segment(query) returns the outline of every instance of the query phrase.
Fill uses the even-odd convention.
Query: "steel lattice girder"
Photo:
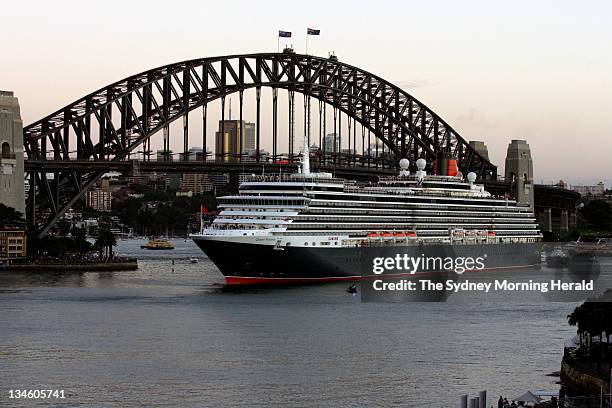
[[[269,87],[302,93],[330,104],[357,121],[388,147],[397,157],[424,158],[433,162],[438,152],[449,151],[456,157],[461,171],[475,171],[483,179],[496,177],[496,167],[478,153],[451,127],[425,105],[398,87],[369,72],[336,60],[304,55],[283,53],[226,56],[192,60],[156,68],[119,81],[86,96],[50,115],[24,128],[24,146],[29,160],[66,160],[72,159],[70,142],[76,143],[76,158],[80,160],[109,161],[120,161],[128,159],[130,153],[148,141],[152,135],[193,110],[230,94],[254,88]],[[55,174],[51,181],[44,172],[35,176],[30,196],[28,215],[34,226],[44,234],[80,197],[103,173],[98,171],[85,172],[69,171]],[[97,138],[92,135],[92,121],[98,130]],[[113,107],[119,118],[113,118]],[[259,131],[256,143],[259,147]]]

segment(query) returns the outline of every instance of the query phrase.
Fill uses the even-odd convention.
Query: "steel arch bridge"
[[[277,158],[278,128],[278,90],[286,90],[289,96],[289,156],[293,156],[294,132],[291,126],[295,107],[294,96],[296,92],[304,95],[304,111],[310,121],[310,99],[315,98],[319,103],[319,122],[330,104],[339,115],[346,114],[353,122],[353,146],[357,147],[355,127],[358,122],[368,134],[385,145],[394,166],[398,158],[407,157],[413,162],[421,156],[431,162],[442,152],[450,153],[458,159],[459,168],[462,172],[475,171],[481,179],[495,179],[496,167],[472,148],[453,128],[425,105],[395,85],[365,70],[340,62],[333,56],[327,58],[284,52],[224,56],[198,59],[167,65],[134,75],[100,89],[24,128],[24,147],[27,155],[26,168],[30,178],[30,190],[27,213],[29,222],[42,235],[105,173],[99,169],[113,170],[115,165],[130,160],[130,155],[140,146],[149,153],[151,135],[164,130],[164,151],[168,149],[167,135],[169,124],[183,117],[183,142],[185,161],[189,147],[188,113],[202,107],[203,146],[206,153],[207,105],[218,98],[223,106],[221,119],[225,119],[225,98],[234,93],[239,93],[241,121],[244,91],[254,88],[256,96],[256,163],[260,163],[260,108],[262,87],[272,88],[272,160]],[[373,172],[380,171],[378,161],[374,169],[373,159],[350,154],[344,165],[366,167]],[[324,169],[326,161],[324,150],[318,161],[319,167]],[[304,133],[310,137],[310,124],[305,120]],[[351,136],[349,127],[348,143],[350,152]]]

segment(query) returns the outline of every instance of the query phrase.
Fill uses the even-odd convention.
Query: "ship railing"
[[[407,176],[385,176],[379,177],[379,182],[386,182],[390,181],[392,182],[419,181],[420,177],[414,174]],[[460,177],[456,176],[431,175],[430,175],[425,175],[425,180],[444,181],[460,182],[464,180]]]
[[[242,176],[242,181],[245,182],[314,182],[318,183],[339,184],[343,184],[346,182],[344,180],[336,178],[322,178],[314,176],[310,176],[298,174],[299,175],[291,174],[277,174],[273,175],[254,175]]]
[[[451,197],[466,198],[472,197],[502,200],[504,199],[501,197],[495,197],[491,195],[478,195],[468,191],[464,192],[460,190],[456,192],[431,192],[423,190],[410,190],[402,191],[385,189],[384,187],[377,190],[371,189],[365,189],[345,186],[344,191],[346,193],[355,193],[373,195],[380,195],[413,196]]]

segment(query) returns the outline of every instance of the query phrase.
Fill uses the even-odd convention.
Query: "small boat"
[[[198,258],[194,257],[192,257],[188,260],[191,261],[189,262],[193,264],[198,263]]]
[[[547,266],[554,268],[561,268],[569,265],[570,259],[569,255],[565,252],[564,252],[562,248],[555,248],[550,254],[546,256]]]
[[[167,239],[163,238],[153,238],[149,240],[147,244],[141,246],[142,249],[157,250],[170,250],[174,249],[174,247],[171,242]]]

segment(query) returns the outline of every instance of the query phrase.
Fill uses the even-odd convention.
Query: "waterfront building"
[[[0,261],[4,262],[8,260],[22,258],[26,257],[27,253],[27,243],[26,232],[22,230],[8,228],[10,229],[0,229]]]
[[[576,185],[571,187],[571,190],[575,191],[579,193],[583,196],[603,197],[605,192],[605,187],[604,183],[600,181],[600,182],[595,185]]]
[[[0,202],[24,214],[25,214],[24,164],[23,149],[23,134],[19,103],[13,92],[7,91],[0,91]]]
[[[176,190],[179,188],[182,181],[182,174],[180,173],[168,173],[165,178],[166,182],[166,189],[169,189]]]
[[[229,185],[229,174],[225,173],[213,173],[208,175],[211,181],[215,188],[221,188],[227,186],[228,183]]]
[[[212,191],[214,187],[210,179],[208,174],[204,173],[184,173],[182,179],[179,189],[180,191],[185,192],[190,191],[196,194],[200,194],[206,192]]]

